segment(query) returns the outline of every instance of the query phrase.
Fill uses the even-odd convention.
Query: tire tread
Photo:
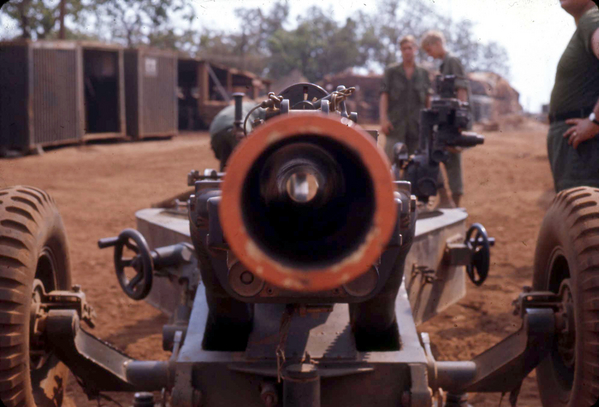
[[[543,405],[549,406],[590,407],[596,402],[599,394],[599,365],[596,361],[599,354],[599,189],[584,187],[578,187],[558,193],[546,215],[539,236],[535,260],[535,282],[548,281],[543,279],[548,267],[547,258],[555,245],[570,247],[573,258],[568,257],[571,278],[576,284],[580,298],[579,305],[581,313],[576,335],[586,339],[582,342],[582,356],[581,369],[576,372],[581,374],[577,387],[573,388],[569,402],[560,402],[552,391],[552,382],[542,382],[549,377],[545,373],[537,372]],[[543,289],[537,285],[536,289]]]
[[[40,214],[40,210],[37,204],[34,202],[28,197],[16,196],[12,196],[11,199],[12,201],[27,205]]]
[[[0,398],[7,407],[15,407],[22,406],[33,407],[34,403],[29,376],[27,343],[29,339],[25,337],[28,328],[25,324],[29,310],[25,310],[30,300],[30,285],[34,276],[30,275],[35,272],[35,265],[28,264],[36,259],[29,259],[36,244],[37,236],[46,216],[53,216],[58,213],[53,199],[46,193],[36,188],[21,186],[0,189],[0,258]]]

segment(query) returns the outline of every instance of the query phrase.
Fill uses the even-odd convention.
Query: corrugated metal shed
[[[29,126],[29,73],[29,48],[25,44],[5,43],[0,46],[0,66],[0,149],[16,148],[21,149],[29,145],[28,139],[30,131]]]
[[[82,43],[66,41],[14,41],[0,43],[0,138],[0,148],[4,150],[16,150],[28,152],[39,147],[77,142],[91,138],[124,136],[124,106],[122,58],[122,51],[119,47],[93,43]],[[99,69],[104,69],[104,76],[114,84],[112,93],[105,91],[109,88],[103,84],[93,93],[93,83],[98,77],[98,55],[102,56],[105,62]],[[94,111],[102,112],[103,116],[99,118],[90,113],[90,105],[95,100]],[[99,100],[97,91],[105,93]]]
[[[79,102],[78,83],[78,63],[79,51],[76,43],[68,42],[44,42],[14,41],[0,44],[0,107],[0,137],[3,149],[10,149],[28,152],[40,146],[69,143],[79,140],[82,135],[81,119],[77,107]]]
[[[129,49],[125,51],[125,82],[127,134],[135,139],[156,136],[172,136],[177,134],[178,124],[177,93],[177,55],[173,52],[144,47]]]

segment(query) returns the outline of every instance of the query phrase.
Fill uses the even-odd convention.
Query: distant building
[[[523,108],[519,102],[519,93],[510,85],[508,81],[499,75],[491,72],[472,72],[467,75],[470,82],[472,96],[471,97],[471,102],[474,120],[478,122],[485,120],[490,121],[497,121],[499,117],[512,114],[519,114],[523,112]]]
[[[356,92],[346,100],[347,107],[349,112],[354,111],[358,113],[358,123],[378,123],[379,119],[379,98],[382,79],[382,75],[375,74],[361,75],[355,74],[350,70],[334,75],[326,76],[321,84],[329,93],[335,90],[337,86],[342,85],[356,88]]]
[[[519,94],[509,83],[506,79],[497,74],[489,72],[472,72],[467,75],[471,85],[471,105],[475,122],[488,121],[496,121],[502,116],[522,113],[523,109],[519,102]],[[350,69],[339,74],[326,76],[320,84],[329,92],[333,91],[339,84],[348,87],[356,87],[356,92],[347,100],[348,110],[357,111],[359,122],[364,123],[377,123],[379,119],[378,111],[380,90],[382,75],[375,74],[361,75],[354,74]],[[427,66],[432,82],[438,73],[432,66]]]
[[[183,130],[195,130],[203,128],[208,128],[216,114],[231,103],[231,95],[236,92],[243,92],[250,100],[258,100],[265,97],[271,88],[271,80],[261,78],[251,72],[213,63],[209,61],[179,53],[177,68],[178,72],[179,120],[179,128]]]

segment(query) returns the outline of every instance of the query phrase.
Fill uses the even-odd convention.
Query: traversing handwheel
[[[482,285],[488,276],[490,265],[490,241],[486,230],[483,225],[475,222],[469,229],[466,235],[465,243],[472,253],[471,262],[470,264],[466,265],[466,271],[471,281],[478,286]]]
[[[110,238],[102,239],[98,242],[99,248],[114,247],[114,259],[115,269],[118,281],[126,295],[135,300],[143,300],[151,291],[154,266],[153,261],[149,247],[144,237],[137,231],[133,229],[125,229],[115,238]],[[124,258],[123,254],[125,247],[137,254],[132,258]],[[129,279],[125,272],[127,268],[133,268],[136,273],[134,277]]]

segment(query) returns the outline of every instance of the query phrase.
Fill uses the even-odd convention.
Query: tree
[[[286,1],[279,1],[274,3],[268,11],[264,12],[259,8],[248,9],[244,8],[239,8],[234,11],[241,28],[241,32],[233,37],[238,38],[237,45],[238,51],[244,54],[249,52],[263,54],[267,52],[268,40],[274,33],[283,27],[287,20],[289,15],[289,3]]]
[[[21,37],[27,39],[42,39],[51,38],[53,33],[57,31],[60,15],[60,0],[14,0],[4,5],[3,10],[7,16],[16,21],[21,32]],[[93,11],[93,2],[90,0],[69,0],[65,2],[65,14],[75,27],[86,17]]]
[[[399,54],[398,40],[409,33],[418,39],[429,29],[439,30],[446,35],[448,49],[461,59],[467,70],[489,70],[505,76],[509,75],[509,62],[506,50],[495,42],[485,44],[478,41],[474,33],[475,25],[467,20],[452,21],[430,5],[428,0],[378,0],[377,9],[374,13],[359,12],[344,22],[336,21],[332,9],[326,10],[314,5],[298,18],[294,27],[289,28],[289,0],[278,0],[269,8],[241,8],[234,10],[240,28],[231,32],[224,32],[205,27],[200,30],[191,27],[195,17],[195,9],[188,0],[65,0],[67,8],[67,38],[97,38],[133,46],[144,44],[183,51],[212,61],[247,70],[276,79],[298,68],[309,80],[317,81],[328,75],[354,67],[364,67],[380,71],[384,67],[397,61]],[[60,0],[15,0],[5,6],[7,16],[17,22],[24,38],[40,39],[56,37]],[[421,52],[418,57],[422,61],[429,58]]]
[[[495,42],[490,42],[482,47],[481,52],[482,54],[475,67],[476,70],[494,72],[508,79],[510,75],[509,64],[509,58],[506,49],[502,46]]]
[[[271,55],[268,67],[269,76],[276,78],[286,75],[294,69],[299,69],[310,81],[319,81],[326,75],[340,72],[350,67],[364,65],[364,60],[360,53],[359,40],[356,34],[357,24],[353,19],[347,19],[344,26],[340,27],[336,20],[332,18],[332,11],[325,12],[317,6],[312,6],[298,21],[298,28],[288,31],[281,28],[271,36],[268,47]]]
[[[221,32],[216,32],[204,27],[200,42],[199,55],[206,59],[243,69],[249,70],[261,75],[265,74],[270,54],[268,48],[269,39],[286,23],[289,13],[289,5],[287,1],[277,1],[266,11],[259,8],[239,8],[234,11],[240,26],[239,31],[228,34]]]
[[[445,32],[448,47],[460,60],[467,70],[476,70],[479,58],[480,60],[482,44],[476,40],[473,32],[474,24],[468,20],[464,20],[453,24]]]
[[[178,49],[185,40],[192,38],[188,30],[184,30],[172,24],[174,20],[184,22],[191,23],[195,17],[195,10],[187,0],[94,0],[97,5],[97,16],[102,36],[105,40],[122,42],[129,46],[146,44]]]
[[[362,39],[362,52],[369,54],[368,65],[378,64],[385,66],[397,61],[399,53],[399,40],[406,35],[412,35],[417,39],[421,37],[424,32],[432,28],[441,29],[447,25],[447,19],[435,11],[421,0],[380,0],[377,6],[377,11],[371,15],[362,13],[359,15],[360,31]]]
[[[363,13],[358,13],[358,29],[360,37],[360,53],[367,56],[365,63],[366,67],[386,66],[396,61],[400,53],[398,43],[403,36],[411,34],[418,40],[426,31],[433,29],[443,32],[446,38],[448,49],[460,59],[468,70],[489,70],[504,75],[509,74],[509,62],[506,49],[496,43],[483,44],[477,40],[474,31],[475,24],[468,20],[453,21],[440,13],[421,0],[381,0],[378,4],[376,13],[370,15]],[[418,56],[420,62],[429,58],[421,51]]]

